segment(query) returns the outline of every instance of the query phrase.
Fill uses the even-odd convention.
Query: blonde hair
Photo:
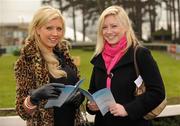
[[[53,77],[58,78],[62,77],[67,76],[66,72],[62,70],[59,69],[59,62],[55,57],[52,52],[48,51],[48,50],[41,42],[41,40],[37,32],[37,29],[40,28],[45,25],[51,20],[59,18],[62,22],[62,29],[63,33],[62,38],[60,38],[58,46],[60,47],[60,45],[64,37],[65,31],[65,22],[63,17],[60,11],[59,10],[54,8],[50,6],[42,6],[35,14],[32,20],[32,21],[29,26],[28,37],[25,39],[28,41],[35,41],[36,43],[37,48],[39,48],[41,52],[41,53],[45,60],[47,64],[48,69],[50,73]]]
[[[113,15],[117,16],[118,20],[119,18],[120,23],[122,26],[122,27],[126,28],[126,32],[127,44],[126,50],[132,45],[134,46],[135,45],[139,42],[138,41],[133,30],[131,22],[127,14],[123,8],[122,7],[113,5],[114,6],[111,6],[105,9],[100,16],[98,21],[97,38],[96,48],[94,54],[94,56],[96,56],[101,53],[104,47],[104,41],[102,33],[103,24],[104,24],[105,17],[109,15]]]

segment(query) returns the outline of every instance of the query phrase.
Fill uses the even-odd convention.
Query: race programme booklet
[[[84,80],[85,79],[83,79],[79,80],[75,85],[63,85],[66,87],[59,89],[63,91],[61,92],[60,96],[56,99],[49,99],[45,106],[45,108],[51,108],[55,106],[56,107],[60,107],[67,101],[76,93],[79,88],[79,87],[82,83]]]
[[[83,96],[87,97],[87,99],[91,101],[96,102],[97,105],[100,110],[100,112],[101,112],[103,116],[109,111],[109,107],[111,104],[115,104],[116,103],[114,98],[110,89],[106,88],[101,89],[96,92],[92,94],[85,90],[80,88],[80,91],[85,95]]]

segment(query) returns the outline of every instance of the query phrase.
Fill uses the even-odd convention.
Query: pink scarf
[[[115,46],[116,47],[111,47],[111,45],[106,42],[105,43],[104,49],[102,53],[102,56],[105,62],[106,70],[107,68],[107,74],[108,76],[106,82],[106,87],[110,89],[111,85],[111,79],[113,75],[114,74],[110,73],[112,69],[116,64],[122,57],[124,55],[125,51],[122,51],[126,48],[127,44],[127,40],[125,34],[120,40]]]

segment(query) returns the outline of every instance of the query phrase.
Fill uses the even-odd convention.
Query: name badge
[[[139,75],[138,77],[134,82],[138,88],[139,87],[140,87],[143,81],[142,77]]]

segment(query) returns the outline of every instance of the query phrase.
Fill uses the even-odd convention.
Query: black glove
[[[51,98],[56,98],[60,95],[62,87],[63,89],[64,87],[64,85],[63,84],[55,83],[51,83],[44,85],[41,87],[32,91],[30,94],[30,100],[32,104],[37,105],[38,105],[41,100],[43,100]]]
[[[85,98],[85,96],[79,91],[75,93],[68,101],[68,103],[71,103],[72,104],[77,108],[81,105]]]

